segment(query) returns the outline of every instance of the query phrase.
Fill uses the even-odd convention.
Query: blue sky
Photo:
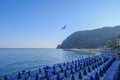
[[[92,29],[94,29],[106,26],[113,26],[120,25],[120,0],[0,0],[0,48],[54,48],[60,43],[68,36],[72,33],[76,31]],[[65,25],[67,25],[67,28],[63,30],[59,29]]]

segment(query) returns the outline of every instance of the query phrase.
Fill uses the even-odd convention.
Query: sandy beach
[[[74,51],[87,52],[94,53],[98,53],[104,50],[105,49],[99,48],[95,48],[97,49],[66,49],[69,50]]]

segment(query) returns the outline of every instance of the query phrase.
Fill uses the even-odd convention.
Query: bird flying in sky
[[[65,29],[67,26],[66,24],[65,26],[61,28],[61,30]]]

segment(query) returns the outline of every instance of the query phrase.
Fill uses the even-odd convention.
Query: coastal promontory
[[[78,31],[73,33],[64,40],[61,44],[56,47],[59,48],[64,49],[79,48],[77,49],[82,48],[98,48],[108,46],[110,42],[114,42],[116,40],[116,36],[117,38],[120,34],[120,26],[116,26],[112,27],[105,27],[92,30]]]

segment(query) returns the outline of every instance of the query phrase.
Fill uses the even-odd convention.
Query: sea
[[[96,53],[85,52],[75,51],[65,50],[61,49],[45,48],[0,48],[0,76],[4,75],[9,74],[23,70],[33,70],[38,68],[41,67],[48,66],[46,65],[50,66],[54,64],[66,62],[78,59],[78,58],[83,57],[95,55]]]

